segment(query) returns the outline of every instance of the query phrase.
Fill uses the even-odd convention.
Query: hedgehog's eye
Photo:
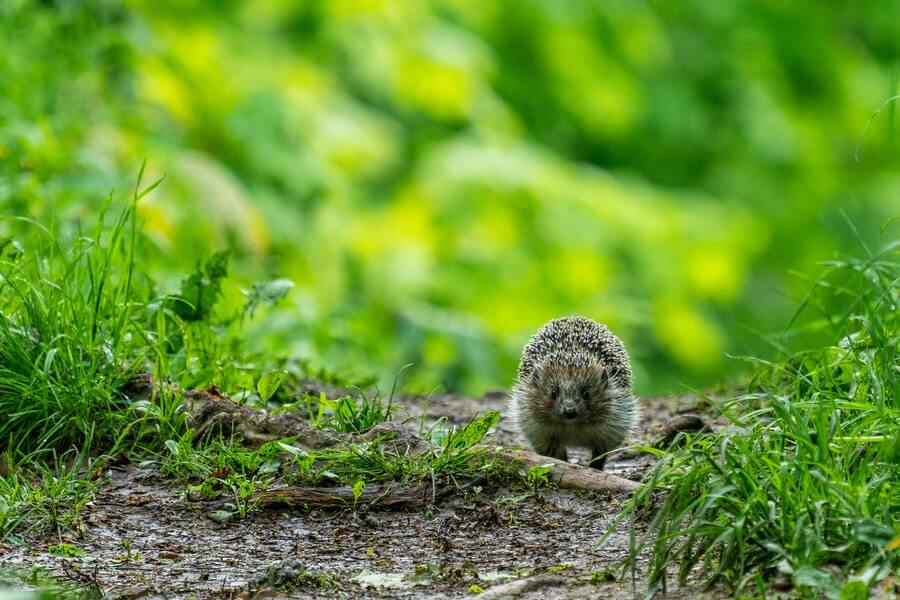
[[[552,389],[551,387],[549,394],[552,401],[556,401],[558,399],[559,395],[559,390],[557,387],[553,387]]]
[[[581,392],[581,396],[582,400],[586,403],[589,403],[591,399],[591,393],[589,388],[584,388]]]

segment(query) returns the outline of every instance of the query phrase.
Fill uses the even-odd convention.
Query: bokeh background
[[[284,301],[245,324],[246,343],[260,356],[289,356],[351,376],[376,375],[386,388],[405,364],[404,387],[477,392],[510,384],[521,346],[545,320],[578,312],[606,322],[628,343],[640,393],[709,386],[740,373],[741,364],[726,355],[772,352],[767,334],[782,330],[811,282],[803,276],[836,252],[863,252],[856,235],[876,246],[898,228],[884,221],[900,213],[900,163],[894,105],[889,103],[860,137],[872,113],[899,90],[900,2],[568,0],[260,0],[205,2],[182,0],[4,0],[0,5],[0,207],[4,215],[56,220],[74,230],[94,221],[109,191],[122,206],[145,157],[150,178],[164,174],[165,182],[139,205],[144,232],[140,265],[165,292],[216,250],[233,247],[228,296],[236,303],[242,288],[280,276],[296,283]],[[21,221],[2,219],[0,237],[26,236]]]

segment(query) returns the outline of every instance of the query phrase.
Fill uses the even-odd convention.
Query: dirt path
[[[82,513],[83,525],[76,531],[63,533],[63,540],[85,551],[83,556],[68,558],[52,555],[47,547],[60,541],[55,536],[37,535],[1,549],[0,568],[28,572],[38,566],[63,579],[88,581],[111,598],[208,598],[255,597],[319,598],[418,597],[443,598],[472,596],[474,584],[488,591],[481,597],[554,598],[604,597],[610,600],[644,597],[642,581],[633,588],[631,579],[588,583],[590,579],[600,580],[627,551],[628,539],[624,532],[612,536],[602,548],[597,545],[624,498],[559,490],[545,490],[536,495],[502,489],[448,499],[432,509],[361,514],[331,511],[254,512],[245,520],[218,524],[183,498],[183,488],[157,481],[133,466],[117,472]],[[505,409],[505,396],[499,393],[476,399],[447,395],[401,398],[401,413],[409,416],[408,426],[417,429],[426,406],[429,423],[442,416],[461,426],[477,412]],[[692,398],[658,398],[643,401],[644,413],[640,436],[650,440],[661,421],[672,415],[676,406],[691,406]],[[627,478],[638,479],[649,465],[648,458],[633,459],[612,456],[606,469]],[[488,436],[502,446],[522,444],[506,418]],[[681,590],[666,597],[704,598],[697,590]]]

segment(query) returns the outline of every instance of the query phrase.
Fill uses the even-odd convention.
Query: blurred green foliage
[[[280,276],[297,284],[280,307],[263,310],[247,325],[254,350],[300,358],[355,374],[375,373],[388,383],[407,362],[413,387],[476,390],[509,385],[521,345],[546,319],[579,312],[606,322],[627,342],[635,361],[639,392],[670,389],[680,382],[704,386],[728,374],[727,353],[757,350],[754,333],[784,326],[803,283],[789,280],[790,270],[813,271],[814,262],[855,244],[843,210],[865,239],[876,240],[883,221],[900,213],[900,166],[893,104],[871,124],[854,160],[859,135],[872,112],[899,89],[900,2],[845,3],[748,1],[328,0],[315,1],[5,0],[0,7],[0,208],[3,215],[55,221],[72,236],[94,220],[109,189],[128,190],[144,156],[151,178],[165,174],[166,181],[138,207],[145,231],[141,266],[168,292],[217,252],[231,247],[231,271],[220,292],[233,307],[242,304],[240,289]],[[16,219],[1,219],[0,235],[28,247],[29,228]]]

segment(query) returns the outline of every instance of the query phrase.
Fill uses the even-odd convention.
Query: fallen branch
[[[415,485],[405,485],[397,483],[383,484],[368,484],[357,497],[350,486],[327,487],[288,487],[262,491],[251,497],[251,503],[262,508],[276,507],[305,508],[309,506],[343,508],[363,505],[369,508],[393,508],[426,506],[471,486],[484,479],[480,478],[462,487],[447,484],[434,487],[431,483],[423,483]]]
[[[494,455],[504,460],[518,462],[527,467],[550,465],[550,477],[560,488],[569,489],[580,489],[612,493],[633,492],[639,487],[640,483],[588,467],[584,467],[524,450],[497,449]]]

